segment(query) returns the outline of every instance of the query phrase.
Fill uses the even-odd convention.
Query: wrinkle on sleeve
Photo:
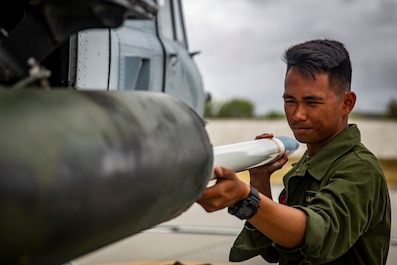
[[[261,255],[266,261],[271,263],[278,262],[279,256],[277,249],[273,245],[273,241],[248,223],[247,222],[243,229],[235,241],[231,249],[229,257],[229,261],[234,262],[239,262],[247,260],[256,256]]]

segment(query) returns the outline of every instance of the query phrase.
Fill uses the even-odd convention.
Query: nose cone
[[[274,137],[280,140],[284,145],[285,150],[288,150],[290,154],[298,149],[299,145],[299,143],[296,139],[286,136],[277,136],[279,137]]]

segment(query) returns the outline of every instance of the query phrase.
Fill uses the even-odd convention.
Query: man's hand
[[[201,205],[207,212],[212,212],[231,206],[235,205],[239,201],[245,199],[249,196],[250,191],[250,187],[246,183],[239,179],[233,171],[227,168],[219,167],[215,167],[214,171],[217,178],[216,184],[212,186],[207,188],[198,200],[197,203]]]
[[[270,177],[273,172],[282,168],[288,160],[288,150],[280,158],[273,162],[264,165],[249,169],[250,177],[250,184],[263,194],[271,198],[270,183]],[[261,139],[265,139],[265,138],[269,139],[273,138],[273,134],[269,133],[266,133],[256,136],[255,140]]]

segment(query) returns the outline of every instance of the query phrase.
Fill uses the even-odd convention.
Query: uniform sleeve
[[[245,226],[235,241],[233,246],[231,249],[229,257],[229,261],[236,262],[240,262],[252,258],[256,256],[261,255],[266,261],[271,263],[278,262],[279,258],[278,252],[274,246],[273,241],[260,232],[255,228],[247,222],[246,222]]]

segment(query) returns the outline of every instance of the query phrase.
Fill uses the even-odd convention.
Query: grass
[[[393,189],[397,188],[397,159],[382,159],[380,161],[382,165],[389,188],[393,188]],[[283,168],[279,170],[274,173],[273,174],[271,178],[271,183],[274,184],[282,184],[282,179],[285,173],[292,167],[291,164],[297,162],[299,158],[297,157],[290,157],[288,162],[287,163]],[[244,171],[237,174],[242,179],[248,182],[249,180],[249,175],[248,171]]]

